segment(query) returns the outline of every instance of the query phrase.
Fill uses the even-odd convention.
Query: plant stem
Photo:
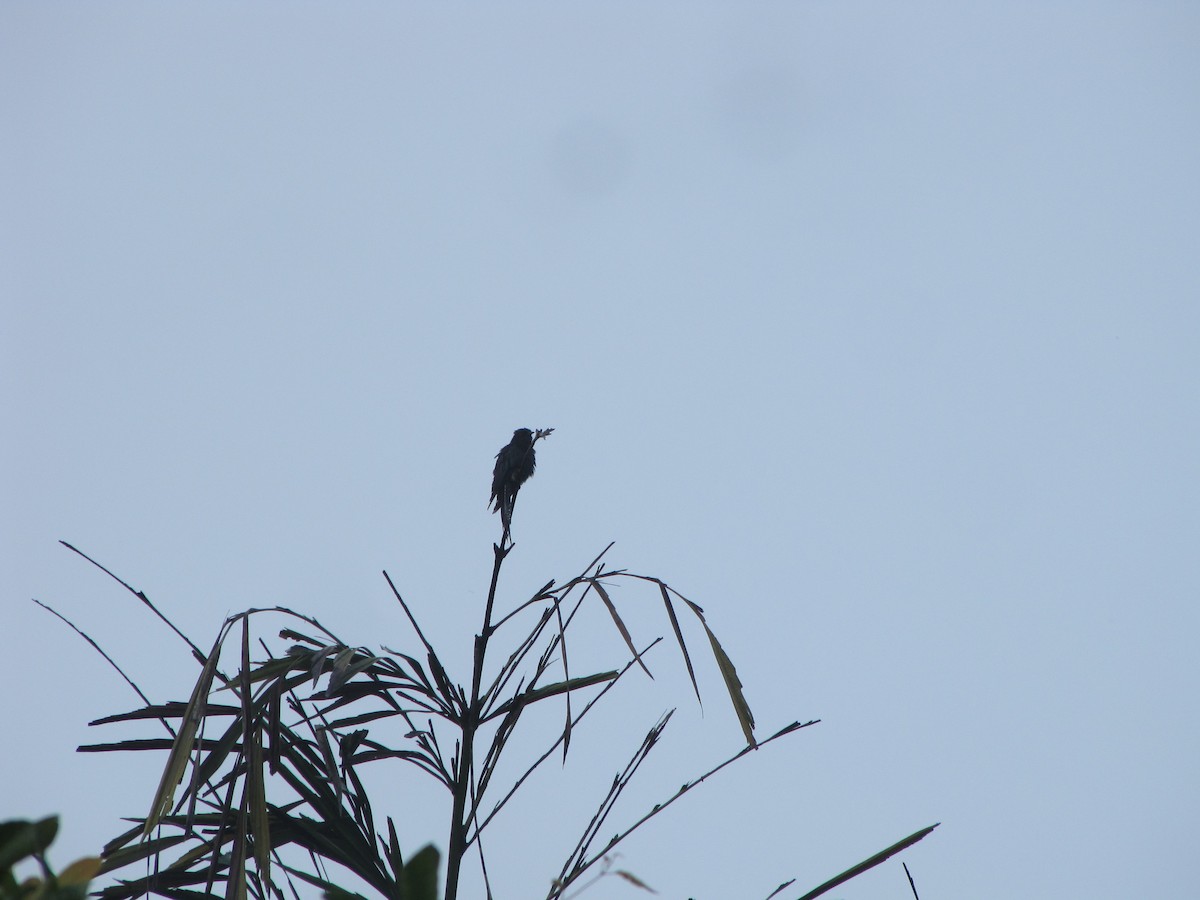
[[[493,629],[491,623],[495,598],[501,566],[511,547],[504,549],[498,544],[494,544],[494,565],[481,632],[475,638],[471,693],[462,720],[462,737],[453,791],[453,799],[444,900],[456,900],[463,856],[466,852],[468,829],[467,801],[470,790],[475,738],[480,722],[480,715],[483,703],[480,692],[487,645]]]

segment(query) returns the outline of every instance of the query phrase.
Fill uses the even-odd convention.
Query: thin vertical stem
[[[501,566],[512,545],[506,549],[500,544],[494,544],[494,564],[481,633],[475,637],[471,693],[462,724],[462,738],[453,788],[453,802],[447,868],[445,900],[456,900],[463,858],[467,848],[468,827],[467,803],[470,792],[475,738],[479,726],[482,703],[480,692],[488,642],[493,629],[491,625],[495,598]]]

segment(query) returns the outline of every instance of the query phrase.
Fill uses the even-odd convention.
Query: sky
[[[47,602],[94,638],[156,700],[185,699],[198,672],[185,647],[115,582],[58,543],[65,539],[144,592],[198,644],[210,644],[226,615],[278,603],[312,615],[352,645],[410,647],[413,639],[381,573],[386,569],[464,683],[500,524],[485,508],[494,454],[517,427],[555,428],[521,497],[498,603],[512,608],[551,578],[569,579],[610,542],[609,565],[660,577],[700,605],[736,665],[763,736],[796,719],[821,721],[722,772],[625,843],[619,863],[669,898],[763,897],[791,877],[795,896],[925,825],[943,824],[904,856],[922,898],[1179,897],[1195,891],[1194,838],[1200,831],[1198,676],[1200,493],[1200,10],[1193,3],[37,4],[0,5],[0,400],[4,413],[0,579],[5,698],[0,816],[63,815],[56,864],[92,852],[150,806],[163,759],[74,753],[75,746],[134,735],[86,723],[139,705],[131,690],[83,640],[31,601]],[[576,733],[570,758],[536,778],[491,840],[497,898],[541,896],[605,786],[664,710],[679,709],[613,830],[743,744],[713,662],[696,651],[703,707],[696,705],[676,651],[665,645],[648,659],[656,679],[630,678],[595,724]],[[388,775],[377,804],[395,811],[406,852],[444,840],[448,803],[431,789]],[[828,895],[852,900],[894,900],[912,895],[898,857]],[[656,593],[624,585],[615,594],[637,637],[670,636]],[[600,669],[625,661],[621,639],[599,610],[575,646]],[[587,898],[646,896],[610,878]]]

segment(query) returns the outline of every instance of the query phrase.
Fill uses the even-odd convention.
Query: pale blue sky
[[[228,613],[281,602],[312,614],[353,644],[404,644],[408,633],[378,571],[387,568],[465,676],[498,523],[485,510],[493,454],[517,426],[555,427],[518,509],[506,598],[573,574],[612,539],[611,563],[659,575],[700,604],[736,662],[764,734],[796,718],[824,720],[706,786],[625,846],[621,863],[669,897],[761,897],[790,876],[806,889],[924,824],[945,824],[907,857],[923,898],[1179,897],[1195,890],[1194,837],[1200,833],[1197,704],[1200,321],[1200,12],[1193,3],[959,4],[6,4],[0,10],[0,295],[3,299],[3,537],[4,816],[64,815],[59,862],[92,851],[150,804],[160,761],[74,755],[74,745],[123,736],[85,723],[136,701],[91,650],[29,601],[49,602],[94,636],[159,700],[185,698],[195,671],[183,649],[117,586],[55,543],[67,539],[132,581],[203,645]],[[627,813],[632,816],[738,746],[740,733],[708,665],[702,716],[671,652],[663,650],[653,684],[632,683],[607,719],[576,735],[569,767],[547,773],[492,842],[499,898],[540,896],[602,787],[664,708],[681,708]],[[446,836],[434,793],[395,787],[407,850]],[[908,897],[898,860],[836,892],[850,900]],[[619,592],[642,635],[666,633],[653,595]],[[596,663],[620,659],[621,641],[597,619]],[[588,896],[638,896],[614,882]]]

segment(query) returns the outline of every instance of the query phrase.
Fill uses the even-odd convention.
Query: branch
[[[613,837],[603,849],[586,861],[581,861],[563,881],[553,887],[548,897],[552,898],[561,894],[561,890],[567,887],[585,871],[600,860],[621,842],[648,821],[671,805],[688,792],[727,766],[751,752],[787,735],[806,727],[816,724],[821,720],[812,720],[803,723],[794,722],[766,739],[759,741],[756,746],[745,746],[740,751],[703,774],[693,781],[686,783],[667,800],[655,806],[626,829]],[[836,886],[831,882],[829,887]]]

